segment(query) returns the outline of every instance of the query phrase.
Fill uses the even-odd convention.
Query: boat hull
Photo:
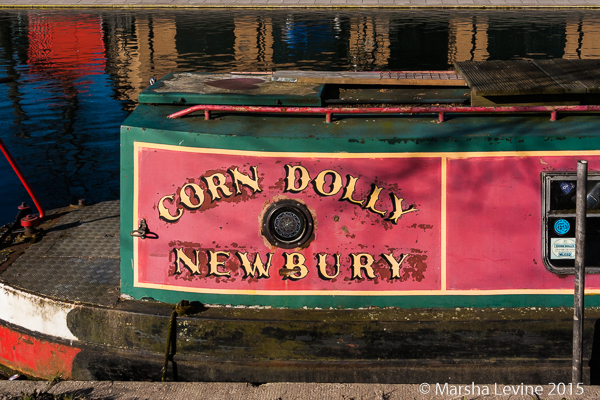
[[[571,316],[567,309],[497,309],[428,310],[422,309],[320,310],[201,308],[194,314],[176,320],[176,347],[177,379],[184,381],[311,382],[415,383],[424,382],[487,382],[522,383],[566,382],[570,375]],[[0,342],[3,366],[18,372],[45,379],[104,380],[160,380],[171,310],[168,305],[150,302],[126,301],[115,307],[97,307],[53,300],[3,285],[2,296],[18,296],[22,307],[38,307],[39,314],[68,309],[62,320],[57,312],[48,324],[24,327],[22,320],[14,320],[5,310],[0,312]],[[586,313],[584,359],[592,359],[585,371],[587,381],[598,374],[594,357],[596,324],[600,311],[593,308]],[[172,363],[169,363],[168,379],[173,380]]]

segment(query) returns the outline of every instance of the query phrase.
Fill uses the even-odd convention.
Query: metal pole
[[[0,141],[0,150],[5,156],[7,160],[12,167],[15,172],[29,194],[34,203],[38,210],[40,219],[43,219],[45,215],[45,211],[40,202],[39,199],[35,193],[13,157],[10,153],[1,138]]]
[[[576,204],[576,225],[575,272],[574,299],[573,334],[572,384],[582,383],[582,357],[583,335],[584,301],[585,276],[584,272],[585,258],[585,235],[587,184],[587,178],[588,168],[587,161],[583,160],[579,160],[577,164],[577,181]]]

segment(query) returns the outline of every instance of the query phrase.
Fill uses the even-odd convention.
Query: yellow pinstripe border
[[[138,147],[137,142],[134,142],[134,146],[133,157],[134,161],[133,170],[134,187],[133,200],[133,212],[132,231],[139,229],[136,225],[138,223],[139,207],[138,209],[139,201],[139,167],[139,151],[141,147]],[[133,286],[135,287],[140,285],[138,274],[138,245],[139,245],[137,237],[133,237],[133,256],[132,265],[134,276],[134,281]]]
[[[227,155],[253,156],[264,157],[292,157],[315,158],[342,158],[346,159],[361,158],[368,158],[373,159],[382,158],[438,158],[445,157],[453,159],[466,158],[501,157],[560,156],[572,156],[593,155],[600,156],[600,150],[578,151],[556,151],[552,152],[544,151],[511,151],[489,152],[441,152],[397,153],[359,153],[333,152],[329,153],[311,152],[279,152],[261,151],[218,149],[172,145],[138,142],[134,142],[134,151],[138,148],[144,148],[170,150],[182,152]]]
[[[446,240],[447,218],[447,206],[446,202],[447,198],[447,189],[446,185],[447,179],[447,158],[443,155],[441,158],[441,227],[440,231],[441,236],[440,240],[441,248],[441,253],[440,257],[441,263],[440,270],[441,278],[441,291],[446,293],[447,287],[446,253]]]

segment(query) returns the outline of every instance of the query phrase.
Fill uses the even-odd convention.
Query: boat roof
[[[581,60],[555,59],[549,60],[470,61],[456,62],[454,71],[377,71],[365,72],[299,71],[211,73],[199,72],[178,72],[169,74],[152,85],[140,94],[139,102],[145,104],[193,105],[197,104],[300,107],[311,107],[335,104],[445,104],[479,106],[504,105],[581,105],[600,104],[600,59]]]
[[[468,61],[455,63],[456,69],[465,80],[474,94],[481,96],[495,96],[549,94],[577,94],[600,93],[600,60],[594,59],[579,60],[561,59],[549,59],[547,60],[521,60],[476,62]]]
[[[172,73],[152,85],[140,95],[140,104],[124,123],[122,131],[135,130],[159,132],[165,143],[201,143],[205,146],[226,146],[233,148],[252,146],[265,149],[278,149],[285,144],[275,140],[310,139],[294,141],[293,151],[388,151],[393,148],[399,151],[508,151],[597,149],[600,145],[599,115],[600,109],[600,60],[556,60],[552,62],[512,61],[464,62],[456,63],[456,71],[335,72],[313,71],[287,71],[268,73]],[[562,75],[543,72],[540,65],[548,71],[563,70]],[[529,76],[528,84],[519,85]]]

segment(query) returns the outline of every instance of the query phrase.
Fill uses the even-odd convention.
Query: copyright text
[[[500,384],[486,385],[475,384],[474,382],[470,384],[461,384],[437,383],[433,384],[423,383],[418,387],[421,394],[449,395],[451,396],[472,395],[480,396],[491,395],[510,395],[525,396],[529,395],[533,396],[572,395],[584,395],[583,384],[563,383],[550,383],[544,386],[540,385],[528,385],[524,384],[516,385],[504,385]]]

